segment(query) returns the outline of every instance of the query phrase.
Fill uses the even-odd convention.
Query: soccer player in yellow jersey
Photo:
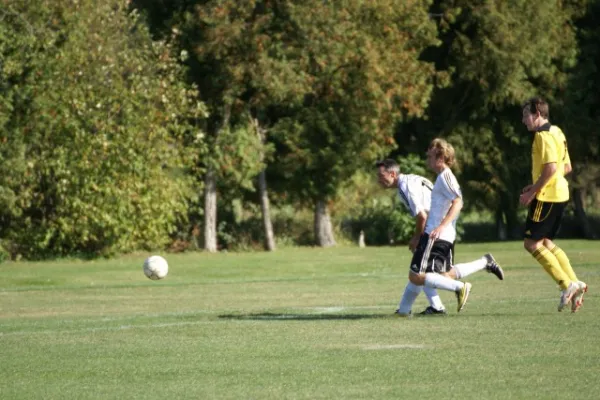
[[[587,285],[578,279],[565,252],[552,242],[560,226],[564,210],[569,200],[569,190],[565,175],[571,172],[571,164],[566,139],[560,128],[549,123],[549,105],[540,98],[535,97],[525,102],[522,109],[522,122],[534,136],[532,148],[532,183],[523,189],[519,199],[521,204],[529,207],[525,228],[524,247],[542,266],[560,287],[562,291],[558,311],[562,311],[570,302],[572,312],[578,311],[583,301],[583,295],[587,290]]]

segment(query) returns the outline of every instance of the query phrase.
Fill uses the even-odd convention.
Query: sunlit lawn
[[[72,260],[38,263],[9,263],[0,265],[0,399],[339,399],[354,398],[387,399],[576,398],[591,399],[600,397],[600,301],[599,242],[559,241],[578,273],[590,286],[583,309],[576,314],[555,311],[560,294],[552,281],[517,242],[457,246],[457,262],[471,260],[491,250],[507,272],[503,282],[484,272],[468,277],[474,288],[464,311],[457,315],[453,294],[441,293],[450,313],[447,317],[400,319],[392,316],[406,282],[410,253],[404,248],[283,249],[273,253],[182,254],[165,256],[170,264],[170,274],[164,281],[151,281],[144,277],[141,266],[146,254],[92,262]],[[414,312],[420,312],[426,305],[424,297],[418,299]]]

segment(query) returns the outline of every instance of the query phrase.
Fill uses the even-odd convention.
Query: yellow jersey
[[[540,177],[544,164],[552,163],[556,163],[557,169],[555,173],[541,190],[537,193],[536,198],[541,201],[550,202],[564,202],[569,200],[569,190],[568,183],[564,176],[565,165],[570,164],[570,159],[566,139],[562,131],[559,127],[546,124],[535,133],[532,149],[532,174],[533,184]]]

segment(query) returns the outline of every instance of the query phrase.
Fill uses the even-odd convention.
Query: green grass
[[[406,282],[410,253],[404,248],[287,249],[272,253],[167,255],[171,274],[163,281],[150,281],[143,276],[141,266],[146,254],[92,262],[69,260],[40,263],[11,263],[0,265],[0,399],[435,399],[531,399],[596,398],[600,392],[600,318],[599,305],[600,272],[597,261],[600,257],[599,242],[563,241],[558,243],[569,255],[579,277],[591,286],[580,313],[556,312],[559,293],[552,281],[517,242],[457,246],[457,262],[468,261],[490,250],[505,268],[506,280],[502,282],[484,272],[468,277],[474,288],[464,311],[457,315],[453,293],[440,293],[449,310],[449,316],[403,319],[392,317]],[[427,303],[421,295],[413,311],[419,312]]]

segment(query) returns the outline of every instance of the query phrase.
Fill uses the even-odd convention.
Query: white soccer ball
[[[147,258],[143,265],[143,269],[144,273],[149,279],[156,280],[162,279],[167,276],[168,272],[168,264],[166,260],[162,257],[157,255],[152,256]]]

